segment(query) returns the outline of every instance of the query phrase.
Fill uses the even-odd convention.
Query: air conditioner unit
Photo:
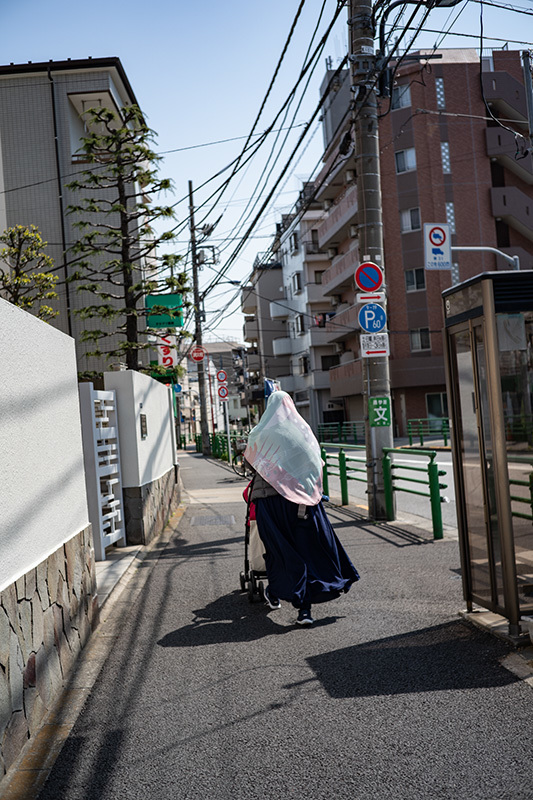
[[[350,237],[352,238],[356,238],[358,235],[358,226],[354,224],[355,225],[350,225]]]
[[[330,299],[331,304],[332,306],[336,306],[340,304],[341,300],[341,297],[336,295],[332,295]]]
[[[335,344],[335,351],[340,354],[344,353],[346,348],[344,342],[340,342]]]
[[[323,203],[323,210],[326,212],[330,209],[332,204],[331,200],[325,200]]]
[[[345,181],[346,183],[350,183],[354,181],[355,179],[355,172],[352,170],[347,170],[345,173]]]
[[[338,252],[337,248],[333,247],[327,249],[327,255],[329,259],[331,259],[335,258]]]

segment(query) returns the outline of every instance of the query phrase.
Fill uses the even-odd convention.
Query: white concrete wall
[[[0,298],[0,591],[29,571],[89,524],[88,515],[83,460],[74,339]]]
[[[114,389],[116,393],[123,488],[136,487],[145,485],[163,476],[173,467],[176,459],[175,440],[173,440],[173,420],[170,415],[168,388],[163,384],[139,372],[129,370],[104,373],[104,382],[106,390]],[[141,439],[141,414],[146,414],[148,435],[145,439]]]

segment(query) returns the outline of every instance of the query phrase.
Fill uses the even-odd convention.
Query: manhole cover
[[[233,515],[229,516],[200,517],[194,516],[191,520],[191,525],[235,525],[235,519]]]

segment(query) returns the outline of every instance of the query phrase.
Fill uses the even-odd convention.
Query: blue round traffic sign
[[[374,333],[382,331],[385,328],[387,320],[385,311],[381,306],[375,303],[367,303],[361,307],[358,316],[359,325],[366,333]]]
[[[383,283],[383,271],[378,265],[372,262],[364,262],[357,267],[354,278],[357,287],[361,292],[378,291]]]

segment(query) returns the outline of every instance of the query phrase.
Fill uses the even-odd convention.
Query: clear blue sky
[[[198,145],[247,135],[259,109],[299,4],[299,0],[238,0],[194,2],[190,0],[129,0],[97,0],[83,4],[65,0],[2,0],[0,15],[2,32],[1,63],[119,56],[150,125],[158,134],[158,151],[192,148],[165,155],[160,174],[173,179],[175,187],[173,202],[186,196],[188,179],[198,186],[229,164],[239,153],[245,139],[202,147]],[[281,213],[290,210],[301,180],[307,178],[318,165],[323,147],[320,129],[303,143],[305,150],[280,185],[270,209],[260,223],[252,239],[227,275],[233,280],[244,280],[250,271],[256,253],[268,248],[269,238]],[[210,222],[223,215],[211,242],[222,247],[221,266],[232,251],[234,243],[226,242],[253,192],[271,146],[267,143],[250,165],[234,179],[219,205],[211,211]],[[478,47],[480,4],[467,0],[452,9],[433,9],[425,27],[435,31],[452,30],[446,37],[427,31],[416,40],[419,47]],[[257,129],[260,133],[269,125],[299,74],[323,1],[307,0],[281,72]],[[501,46],[504,42],[490,41],[490,36],[510,41],[510,49],[524,49],[511,41],[533,39],[533,17],[484,6],[485,46]],[[327,55],[336,65],[347,49],[347,13],[344,9],[323,53],[294,122],[303,124],[315,109]],[[236,311],[214,330],[213,337],[242,338],[242,317],[235,302]],[[214,289],[213,299],[206,304],[209,319],[232,296],[233,288],[227,284]],[[290,133],[285,148],[268,185],[278,176],[302,129],[298,127]],[[336,0],[327,0],[319,32],[319,37],[335,13]],[[196,194],[195,201],[200,205],[226,174]],[[512,5],[533,12],[533,0],[516,0]],[[187,221],[187,202],[177,205],[178,220]],[[177,248],[186,254],[188,234],[186,227]],[[200,276],[204,286],[215,273],[205,267]],[[453,31],[477,37],[467,38],[452,35]],[[196,217],[201,223],[207,208]]]

